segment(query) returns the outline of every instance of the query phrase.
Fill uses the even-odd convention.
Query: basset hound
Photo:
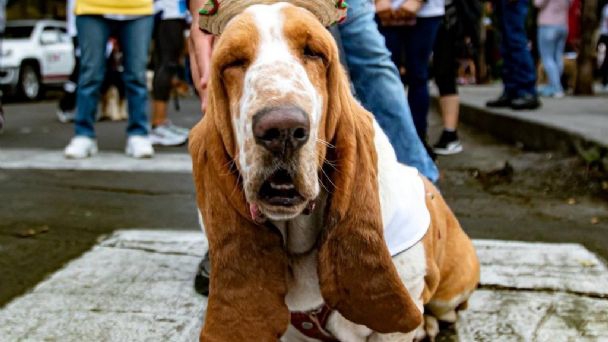
[[[435,187],[415,170],[398,163],[389,141],[372,116],[352,96],[346,74],[341,66],[335,41],[310,11],[286,3],[252,5],[231,20],[216,43],[212,61],[207,114],[191,132],[190,143],[198,205],[209,242],[212,268],[208,306],[200,341],[408,341],[438,334],[437,320],[455,322],[457,309],[464,308],[479,279],[479,265],[473,245]]]

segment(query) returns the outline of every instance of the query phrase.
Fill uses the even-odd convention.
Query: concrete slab
[[[25,295],[17,298],[0,310],[0,335],[5,341],[30,340],[50,340],[73,341],[92,340],[115,341],[195,341],[205,314],[206,299],[194,293],[192,283],[196,267],[207,246],[203,235],[198,232],[129,230],[120,231],[100,241],[93,249],[64,267]],[[468,310],[462,313],[457,326],[460,341],[608,341],[608,300],[603,297],[608,287],[608,282],[605,277],[606,265],[579,244],[545,244],[479,240],[474,242],[482,262],[482,288],[471,298]]]
[[[118,232],[44,281],[29,293],[13,301],[0,311],[0,335],[3,341],[27,340],[32,341],[50,340],[61,341],[193,341],[197,338],[203,318],[206,299],[194,292],[192,284],[194,273],[206,246],[202,233],[190,232],[171,232],[161,233],[145,231],[131,232]]]
[[[525,290],[529,289],[567,292],[595,297],[608,298],[608,268],[598,257],[579,244],[524,243],[520,242],[485,240],[474,241],[481,264],[481,284],[486,287],[493,287]]]
[[[577,341],[608,341],[608,300],[589,298],[561,292],[550,293],[546,292],[524,291],[495,291],[482,289],[475,292],[470,300],[468,309],[461,312],[456,327],[458,335],[460,341],[504,342],[509,341],[535,341],[540,342]]]
[[[53,170],[92,171],[114,171],[137,172],[160,172],[191,173],[192,169],[191,160],[190,156],[186,153],[157,153],[153,159],[137,159],[131,158],[122,153],[107,152],[103,152],[91,158],[82,160],[68,160],[64,158],[62,151],[58,150],[26,149],[0,149],[0,169],[20,169]]]

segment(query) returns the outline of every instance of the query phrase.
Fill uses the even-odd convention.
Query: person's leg
[[[606,49],[606,54],[603,62],[601,68],[602,85],[604,86],[608,86],[608,35],[602,35],[600,38],[600,44],[604,44],[604,45]]]
[[[458,63],[456,52],[456,36],[452,30],[448,30],[443,24],[440,26],[434,48],[433,59],[433,65],[435,81],[440,93],[440,106],[444,129],[453,131],[457,130],[459,111],[459,99],[456,82]]]
[[[154,109],[153,113],[152,122],[153,126],[161,125],[167,121],[167,105],[172,87],[172,82],[178,70],[180,56],[183,51],[183,45],[184,39],[183,35],[184,21],[177,19],[175,20],[163,20],[159,21],[155,36],[155,48],[156,62],[153,86]]]
[[[440,104],[442,116],[442,120],[445,130],[454,132],[458,129],[459,115],[459,111],[460,103],[458,94],[453,94],[451,95],[445,95],[440,97]]]
[[[559,78],[555,85],[556,89],[557,89],[557,93],[563,95],[564,91],[561,80],[564,70],[564,55],[567,37],[568,35],[568,28],[564,26],[560,26],[558,29],[558,34],[556,44],[555,57],[554,57],[557,64],[559,74]]]
[[[152,95],[153,95],[152,108],[152,115],[151,119],[152,129],[156,126],[162,124],[166,119],[167,105],[166,101],[157,101],[157,94],[164,84],[159,81],[162,79],[161,75],[163,68],[162,53],[164,46],[162,39],[163,38],[162,31],[164,27],[164,21],[157,18],[153,30],[153,38],[154,46],[153,53],[154,73]]]
[[[3,98],[3,94],[1,88],[0,90],[0,133],[2,133],[4,126],[5,121],[3,107],[2,102]],[[0,51],[2,47],[3,33],[4,32],[0,32]]]
[[[80,65],[80,55],[78,41],[74,36],[73,41],[75,64],[68,81],[63,86],[63,93],[58,105],[57,116],[60,122],[65,123],[73,121],[75,116],[77,88]]]
[[[106,66],[105,51],[110,32],[109,22],[101,16],[77,16],[76,21],[81,54],[80,67],[77,95],[77,112],[75,120],[75,135],[95,138],[94,125],[100,94],[100,90],[104,77]]]
[[[146,82],[146,70],[148,59],[148,54],[152,33],[154,20],[152,16],[146,16],[134,20],[130,20],[120,23],[120,30],[119,34],[120,44],[123,50],[123,62],[124,66],[123,79],[125,83],[129,114],[129,122],[126,133],[130,136],[147,136],[149,132],[149,126],[147,109],[148,107],[148,92]]]
[[[538,29],[538,46],[540,55],[548,81],[546,86],[541,91],[542,96],[552,96],[561,89],[560,73],[556,59],[557,37],[558,32],[554,26],[540,26]]]
[[[503,97],[511,98],[515,96],[515,84],[512,82],[510,69],[512,66],[512,57],[509,51],[508,44],[508,38],[505,36],[508,35],[507,29],[505,25],[505,13],[504,7],[507,1],[505,0],[498,0],[493,2],[496,15],[495,15],[499,32],[500,32],[499,39],[499,45],[500,55],[503,60],[501,71],[501,76],[503,83]]]
[[[429,72],[429,59],[431,55],[435,40],[442,18],[440,17],[435,17],[431,18],[418,18],[415,26],[408,28],[404,37],[403,43],[405,47],[406,59],[406,77],[408,84],[408,98],[417,132],[421,140],[425,142],[427,133],[428,121],[428,112],[430,104],[430,98],[428,86]]]
[[[417,135],[415,129],[406,99],[403,85],[400,80],[398,71],[392,61],[382,36],[379,32],[374,21],[374,8],[372,2],[367,0],[351,0],[347,20],[339,27],[348,66],[351,72],[350,76],[354,84],[359,99],[365,108],[372,112],[394,147],[399,161],[408,165],[415,167],[428,178],[434,182],[438,180],[438,171]]]
[[[529,6],[529,0],[499,0],[502,18],[501,29],[502,33],[504,65],[503,79],[505,82],[505,88],[509,94],[515,97],[536,96],[536,72],[531,52],[528,48],[528,40],[525,27]]]
[[[443,125],[444,129],[440,137],[433,146],[434,153],[443,155],[454,154],[458,153],[462,151],[462,145],[459,140],[457,133],[460,103],[456,83],[456,77],[458,66],[455,44],[456,40],[456,35],[453,30],[449,30],[443,23],[440,26],[435,44],[433,58],[433,66],[435,79],[440,95],[439,101]]]
[[[402,40],[403,42],[403,28],[401,27],[390,26],[386,27],[378,26],[380,32],[385,39],[385,44],[390,53],[393,64],[396,66],[399,73],[400,68],[405,66],[404,65],[402,58],[403,45]]]
[[[150,137],[154,145],[173,146],[178,146],[187,142],[189,130],[175,125],[167,118],[169,100],[180,65],[180,58],[183,52],[184,46],[184,38],[183,33],[185,25],[185,21],[180,19],[158,20],[154,35],[155,43],[155,70],[153,83],[152,122],[151,120],[152,128]]]

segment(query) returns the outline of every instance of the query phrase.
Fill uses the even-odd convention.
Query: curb
[[[460,110],[460,121],[470,126],[488,133],[499,139],[509,143],[515,144],[529,150],[550,150],[570,154],[577,154],[589,163],[603,163],[604,169],[608,171],[608,144],[585,137],[564,127],[538,122],[518,116],[510,115],[499,110],[495,110],[461,101]],[[435,110],[439,107],[438,98],[435,94],[432,98],[432,105]]]

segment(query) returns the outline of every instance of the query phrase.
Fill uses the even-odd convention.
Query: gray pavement
[[[186,173],[82,171],[30,170],[3,170],[0,162],[0,271],[0,306],[29,289],[70,260],[77,257],[92,247],[102,235],[109,234],[118,229],[145,227],[152,229],[175,229],[196,231],[198,226],[194,193],[191,175]]]
[[[533,111],[515,111],[508,109],[489,109],[484,105],[488,100],[498,97],[502,90],[500,84],[479,86],[466,86],[459,89],[461,95],[462,105],[461,121],[488,132],[509,142],[520,143],[529,148],[536,149],[552,149],[573,150],[577,144],[592,144],[608,149],[608,93],[604,93],[591,97],[580,97],[568,96],[562,99],[542,98],[543,107]]]

